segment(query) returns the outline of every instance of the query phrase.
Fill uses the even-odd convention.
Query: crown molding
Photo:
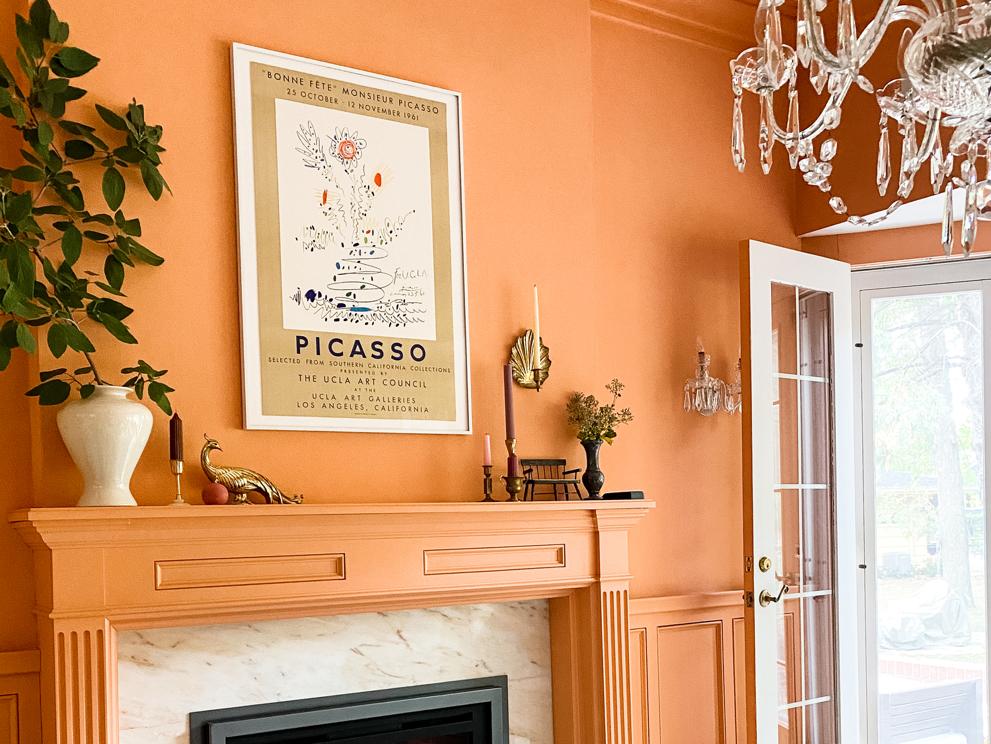
[[[759,0],[590,0],[590,8],[593,15],[614,20],[639,27],[646,30],[730,53],[734,55],[754,45],[753,26],[755,9]]]

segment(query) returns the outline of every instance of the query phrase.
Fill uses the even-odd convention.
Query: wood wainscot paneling
[[[630,671],[634,741],[640,744],[746,744],[745,721],[738,719],[737,710],[743,711],[745,699],[744,634],[742,591],[635,599],[630,601]]]
[[[20,651],[16,652],[0,652],[0,744],[42,744],[39,683],[40,657],[39,651]]]

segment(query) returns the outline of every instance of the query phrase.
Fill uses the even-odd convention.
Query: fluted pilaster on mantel
[[[623,582],[601,587],[602,658],[603,664],[605,726],[607,733],[607,741],[617,744],[632,744],[632,715],[630,693],[629,660],[629,592],[627,583]]]
[[[44,741],[56,744],[108,744],[116,741],[118,719],[116,693],[117,660],[115,631],[104,616],[61,620],[39,617],[39,637],[41,641],[41,669],[42,699],[44,711],[43,726]]]
[[[173,626],[552,597],[556,738],[576,744],[631,744],[628,634],[629,569],[628,532],[653,506],[652,502],[598,502],[481,504],[477,503],[149,507],[34,509],[14,513],[10,520],[35,551],[45,739],[52,744],[118,744],[116,629]]]

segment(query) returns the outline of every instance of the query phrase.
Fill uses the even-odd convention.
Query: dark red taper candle
[[[508,363],[504,365],[504,385],[505,407],[505,416],[506,438],[508,440],[516,438],[515,417],[512,390],[513,381],[512,368],[511,364]]]
[[[182,421],[178,414],[175,412],[170,420],[170,460],[176,461],[183,460],[183,450]]]

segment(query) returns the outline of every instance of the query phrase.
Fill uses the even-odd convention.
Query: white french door
[[[741,267],[744,384],[749,393],[744,406],[745,523],[747,622],[748,716],[749,741],[764,744],[859,744],[859,676],[857,511],[854,484],[851,306],[850,267],[846,264],[750,240],[743,247]]]
[[[854,274],[855,325],[860,346],[857,362],[861,390],[858,476],[863,508],[863,553],[867,558],[861,631],[867,649],[864,673],[865,741],[874,744],[923,742],[988,743],[988,618],[991,613],[987,589],[988,563],[986,540],[988,525],[986,464],[991,456],[985,431],[991,412],[991,258],[859,270]]]

